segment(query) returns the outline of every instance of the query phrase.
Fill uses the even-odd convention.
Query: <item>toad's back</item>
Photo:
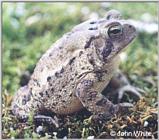
[[[59,40],[43,55],[39,61],[36,66],[29,82],[27,86],[20,88],[17,93],[12,104],[13,111],[17,116],[21,116],[21,114],[25,114],[30,112],[31,109],[37,111],[43,109],[51,110],[56,113],[61,114],[66,114],[71,113],[77,111],[83,107],[81,103],[75,95],[75,89],[81,78],[87,73],[93,70],[93,67],[87,61],[87,56],[85,52],[84,48],[88,41],[90,36],[94,32],[90,31],[85,32],[83,31],[79,31],[74,33],[69,33],[65,35]]]

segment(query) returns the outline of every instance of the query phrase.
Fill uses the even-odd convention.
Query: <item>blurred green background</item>
[[[3,2],[2,7],[2,16],[3,32],[2,36],[3,54],[3,92],[6,91],[10,94],[14,94],[20,86],[26,82],[24,81],[20,82],[25,75],[32,73],[35,66],[38,60],[45,51],[58,39],[65,33],[69,31],[73,27],[78,24],[90,18],[101,17],[105,15],[108,10],[112,9],[116,9],[120,11],[125,19],[131,19],[145,23],[145,22],[150,23],[157,24],[157,4],[148,2],[142,3],[137,2],[135,3],[128,2],[126,3],[122,2],[118,3],[116,2],[112,3],[108,2],[102,3],[98,2],[98,3],[92,2],[94,3],[61,3],[51,3],[37,2],[31,3],[29,2],[25,3],[17,2],[11,3]],[[157,75],[157,32],[149,32],[142,30],[140,30],[137,38],[130,46],[126,51],[127,59],[124,60],[120,66],[123,72],[127,74],[132,81],[143,88],[147,88],[147,85],[143,85],[138,78],[142,79],[143,77],[148,76],[152,77]]]

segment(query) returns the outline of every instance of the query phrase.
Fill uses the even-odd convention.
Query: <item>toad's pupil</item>
[[[109,34],[117,34],[121,32],[122,31],[121,27],[112,27],[111,29],[110,27]]]
[[[118,29],[115,29],[111,31],[111,33],[116,34],[120,32],[122,30]]]

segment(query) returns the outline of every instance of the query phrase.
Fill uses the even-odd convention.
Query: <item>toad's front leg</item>
[[[145,93],[142,89],[135,87],[132,85],[130,83],[126,76],[120,71],[118,70],[114,75],[108,85],[103,91],[103,94],[107,96],[112,102],[112,100],[116,103],[120,103],[122,99],[125,94],[125,93],[129,93],[130,97],[131,97],[137,101],[138,100],[142,98],[142,97],[141,93]]]
[[[99,119],[108,119],[116,114],[120,113],[128,109],[128,107],[132,107],[132,105],[128,103],[123,103],[115,105],[104,96],[100,93],[98,92],[96,83],[97,81],[98,80],[94,78],[90,78],[90,76],[86,76],[78,85],[76,91],[76,95],[79,99],[85,108],[86,108],[96,116],[98,116]]]

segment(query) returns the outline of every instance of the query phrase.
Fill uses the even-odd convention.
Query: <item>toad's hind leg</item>
[[[21,87],[18,91],[14,97],[11,108],[13,113],[17,118],[21,120],[25,120],[27,119],[29,114],[31,111],[31,109],[32,95],[28,88],[28,86],[23,86],[25,87]]]
[[[134,100],[138,100],[142,98],[142,97],[141,93],[145,93],[144,92],[142,89],[132,86],[125,75],[122,72],[118,71],[113,77],[107,87],[103,90],[103,94],[105,95],[106,93],[106,96],[112,100],[114,100],[110,98],[112,97],[117,97],[117,99],[115,98],[115,103],[120,103],[122,99],[125,94],[125,93],[129,93],[129,94]],[[116,93],[119,96],[115,96]]]
[[[30,117],[33,117],[34,122],[43,123],[49,123],[50,125],[54,125],[55,127],[59,127],[58,122],[58,120],[49,116],[44,115],[40,114],[39,107],[41,108],[40,105],[41,105],[40,101],[37,101],[33,100],[32,96],[32,92],[29,90],[28,86],[23,86],[25,87],[21,87],[18,91],[13,100],[12,105],[12,111],[15,116],[20,120],[24,122],[28,121],[29,115],[34,115]]]
[[[35,115],[34,117],[34,121],[37,123],[46,123],[50,125],[54,125],[57,129],[59,126],[59,124],[58,119],[55,115],[53,119],[51,116],[41,115]]]

